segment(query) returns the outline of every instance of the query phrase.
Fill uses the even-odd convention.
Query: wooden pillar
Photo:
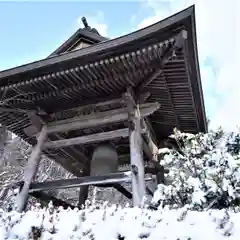
[[[89,187],[89,185],[85,185],[87,186],[81,186],[80,189],[79,194],[78,207],[81,208],[82,208],[86,201],[88,197]],[[83,176],[90,176],[90,170],[91,162],[89,161],[86,165],[84,169],[83,170]]]
[[[40,159],[41,149],[44,142],[47,136],[47,130],[45,126],[43,126],[39,135],[37,139],[37,143],[34,147],[28,161],[24,174],[24,184],[18,196],[17,197],[17,210],[20,212],[24,211],[25,208],[27,204],[29,188],[31,183],[35,176],[39,165]]]
[[[141,126],[141,118],[139,109],[139,105],[133,107],[132,115],[130,111],[129,114],[129,130],[130,152],[130,159],[132,170],[132,185],[133,201],[133,205],[138,207],[141,203],[146,193],[145,182],[144,177],[145,173],[144,172],[143,151],[142,145]]]

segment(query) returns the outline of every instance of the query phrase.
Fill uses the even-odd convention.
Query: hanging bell
[[[104,175],[112,173],[116,173],[118,169],[118,157],[116,149],[110,145],[106,144],[102,145],[100,145],[95,148],[93,152],[91,164],[91,168],[90,175],[93,176],[97,176]]]

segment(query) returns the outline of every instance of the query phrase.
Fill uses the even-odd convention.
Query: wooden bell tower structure
[[[129,198],[133,198],[133,205],[138,206],[146,194],[152,194],[151,190],[147,188],[145,182],[151,180],[145,173],[155,175],[159,183],[164,181],[164,169],[160,166],[158,156],[158,149],[172,132],[175,127],[183,131],[194,133],[207,131],[207,125],[198,63],[194,5],[168,18],[148,27],[119,38],[109,40],[103,37],[88,25],[87,21],[83,18],[84,28],[80,29],[47,58],[36,62],[0,72],[0,93],[11,99],[6,107],[1,109],[0,118],[0,123],[19,136],[34,146],[26,170],[25,178],[18,199],[18,211],[24,210],[27,202],[28,193],[43,200],[52,200],[57,204],[64,204],[61,200],[45,195],[44,190],[80,187],[79,200],[79,206],[84,203],[87,197],[89,185],[113,187]],[[74,179],[65,179],[48,182],[33,182],[38,166],[42,152],[60,164],[68,171],[75,175]],[[129,171],[119,172],[116,167],[126,163],[130,165]],[[120,184],[124,182],[132,182],[132,194]],[[102,166],[97,160],[107,152],[106,158],[102,158],[101,163],[110,165],[104,171]],[[98,147],[102,144],[109,147]],[[24,93],[17,97],[18,92]],[[102,153],[93,155],[98,151]]]

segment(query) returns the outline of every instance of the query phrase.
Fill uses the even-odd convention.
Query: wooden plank
[[[47,125],[48,127],[47,132],[49,133],[62,132],[79,129],[91,127],[95,127],[111,123],[126,121],[128,118],[128,113],[126,108],[121,108],[119,109],[111,110],[94,114],[67,119],[59,121],[52,122]],[[160,105],[159,103],[146,103],[141,105],[140,105],[139,109],[142,117],[147,116],[159,109]]]
[[[45,182],[33,183],[31,184],[30,191],[42,191],[52,189],[59,189],[72,188],[84,186],[89,185],[105,184],[112,183],[117,183],[121,182],[130,181],[131,179],[131,173],[129,170],[128,172],[116,173],[100,176],[87,176],[78,178],[61,180],[57,180]]]
[[[30,156],[25,170],[24,177],[24,184],[21,191],[17,197],[17,210],[20,212],[24,210],[26,206],[27,202],[30,185],[36,174],[40,159],[41,149],[42,146],[47,136],[47,129],[44,125],[41,131],[37,140],[37,144],[34,147]]]
[[[29,192],[41,191],[53,189],[62,189],[79,187],[89,185],[110,184],[127,182],[131,182],[131,171],[124,171],[126,172],[121,172],[109,174],[108,175],[96,176],[89,176],[71,179],[57,180],[43,182],[39,182],[31,183],[30,187]],[[151,181],[152,179],[153,178],[147,177],[146,177],[145,181]]]
[[[75,138],[66,139],[54,141],[45,142],[43,146],[44,149],[51,148],[57,148],[69,146],[84,144],[98,142],[113,139],[121,137],[128,137],[129,133],[128,128],[123,128],[125,129],[114,130],[116,131],[103,132],[89,135],[77,137]]]
[[[57,207],[61,206],[65,209],[69,208],[74,209],[75,207],[68,203],[53,196],[47,193],[38,191],[40,192],[33,192],[29,193],[29,195],[39,200],[40,200],[41,204],[46,205],[51,201],[52,201],[53,205]],[[19,189],[20,192],[22,190],[24,183],[24,181],[21,181],[16,183],[13,185]]]

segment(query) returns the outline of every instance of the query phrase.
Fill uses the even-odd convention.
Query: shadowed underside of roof
[[[120,98],[128,86],[132,86],[136,91],[143,93],[150,93],[147,102],[159,102],[161,106],[149,119],[156,134],[158,143],[171,134],[174,126],[183,131],[194,133],[207,131],[206,119],[199,71],[195,27],[194,7],[190,7],[184,11],[144,29],[116,39],[110,40],[82,49],[66,53],[12,69],[0,72],[0,93],[4,98],[7,107],[14,109],[22,109],[33,110],[40,109],[47,113],[44,120],[49,122],[75,116],[80,113],[69,109],[87,104],[94,104],[82,110],[80,114],[87,114],[96,111],[104,111],[118,107],[123,107],[121,102],[104,106],[93,107],[95,103]],[[83,167],[78,152],[82,151],[89,156],[95,144],[73,147],[67,147],[49,152],[47,154],[72,172],[76,169]],[[37,139],[27,137],[23,130],[30,125],[29,117],[25,112],[17,111],[13,112],[2,112],[0,116],[0,123],[6,125],[9,129],[33,145]],[[51,140],[56,140],[60,138],[67,138],[116,129],[120,127],[126,127],[126,123],[121,122],[111,125],[94,128],[68,132],[50,136]],[[117,147],[119,155],[125,155],[129,153],[128,139],[117,139],[111,142]],[[184,36],[182,47],[177,47]],[[55,114],[59,111],[63,113]]]

